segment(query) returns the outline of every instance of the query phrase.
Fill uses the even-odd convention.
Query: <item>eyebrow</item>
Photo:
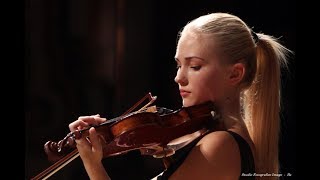
[[[205,61],[205,59],[195,56],[192,56],[184,58],[186,60],[190,60],[194,58],[199,59],[203,61]],[[174,61],[180,61],[177,57],[173,58],[176,60]]]

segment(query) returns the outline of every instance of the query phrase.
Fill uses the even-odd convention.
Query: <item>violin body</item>
[[[143,155],[151,155],[157,158],[163,152],[171,152],[170,156],[178,149],[179,149],[198,136],[210,131],[213,127],[218,126],[218,121],[212,117],[211,111],[214,111],[212,104],[207,103],[192,107],[187,107],[168,114],[160,115],[156,112],[148,112],[135,114],[117,123],[112,124],[109,128],[110,132],[106,133],[103,130],[101,133],[104,137],[105,141],[103,149],[104,149],[104,157],[118,155],[132,150],[139,149]],[[164,154],[168,157],[168,153]]]

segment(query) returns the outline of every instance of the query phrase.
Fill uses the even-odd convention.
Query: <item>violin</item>
[[[150,106],[157,98],[149,93],[138,102],[123,115],[106,121],[98,125],[93,126],[103,141],[103,157],[106,158],[112,156],[121,155],[133,150],[140,150],[141,155],[149,155],[155,158],[162,158],[171,156],[177,151],[191,142],[198,137],[214,130],[221,129],[223,127],[218,113],[212,102],[208,102],[188,107],[183,107],[175,111],[161,107]],[[56,161],[56,163],[32,179],[45,179],[49,177],[68,163],[79,156],[76,146],[75,140],[84,137],[88,138],[89,134],[88,128],[71,132],[63,139],[57,142],[49,141],[44,145],[44,149],[48,157],[49,161]],[[150,99],[148,103],[137,111],[127,113],[131,111],[147,98]],[[73,151],[68,154],[72,149]]]

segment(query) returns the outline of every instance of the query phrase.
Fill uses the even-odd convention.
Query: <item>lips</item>
[[[190,95],[191,92],[189,91],[184,90],[180,89],[180,94],[182,97],[186,97]]]

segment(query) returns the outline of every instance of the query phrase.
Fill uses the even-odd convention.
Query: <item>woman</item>
[[[273,174],[278,174],[278,147],[280,96],[280,65],[286,65],[286,56],[290,51],[277,42],[272,36],[253,32],[239,17],[226,13],[212,13],[198,18],[188,23],[180,33],[176,51],[175,59],[177,63],[177,74],[174,81],[178,84],[184,108],[208,101],[212,101],[218,109],[226,129],[225,131],[216,131],[209,133],[197,140],[183,158],[179,159],[173,169],[169,169],[154,179],[224,179],[259,178],[265,174],[271,179],[277,179]],[[110,179],[101,162],[103,156],[101,144],[94,128],[90,128],[90,143],[85,139],[76,140],[78,150],[90,179]],[[106,120],[97,116],[84,116],[69,125],[71,131],[86,127],[90,124],[98,124]]]

